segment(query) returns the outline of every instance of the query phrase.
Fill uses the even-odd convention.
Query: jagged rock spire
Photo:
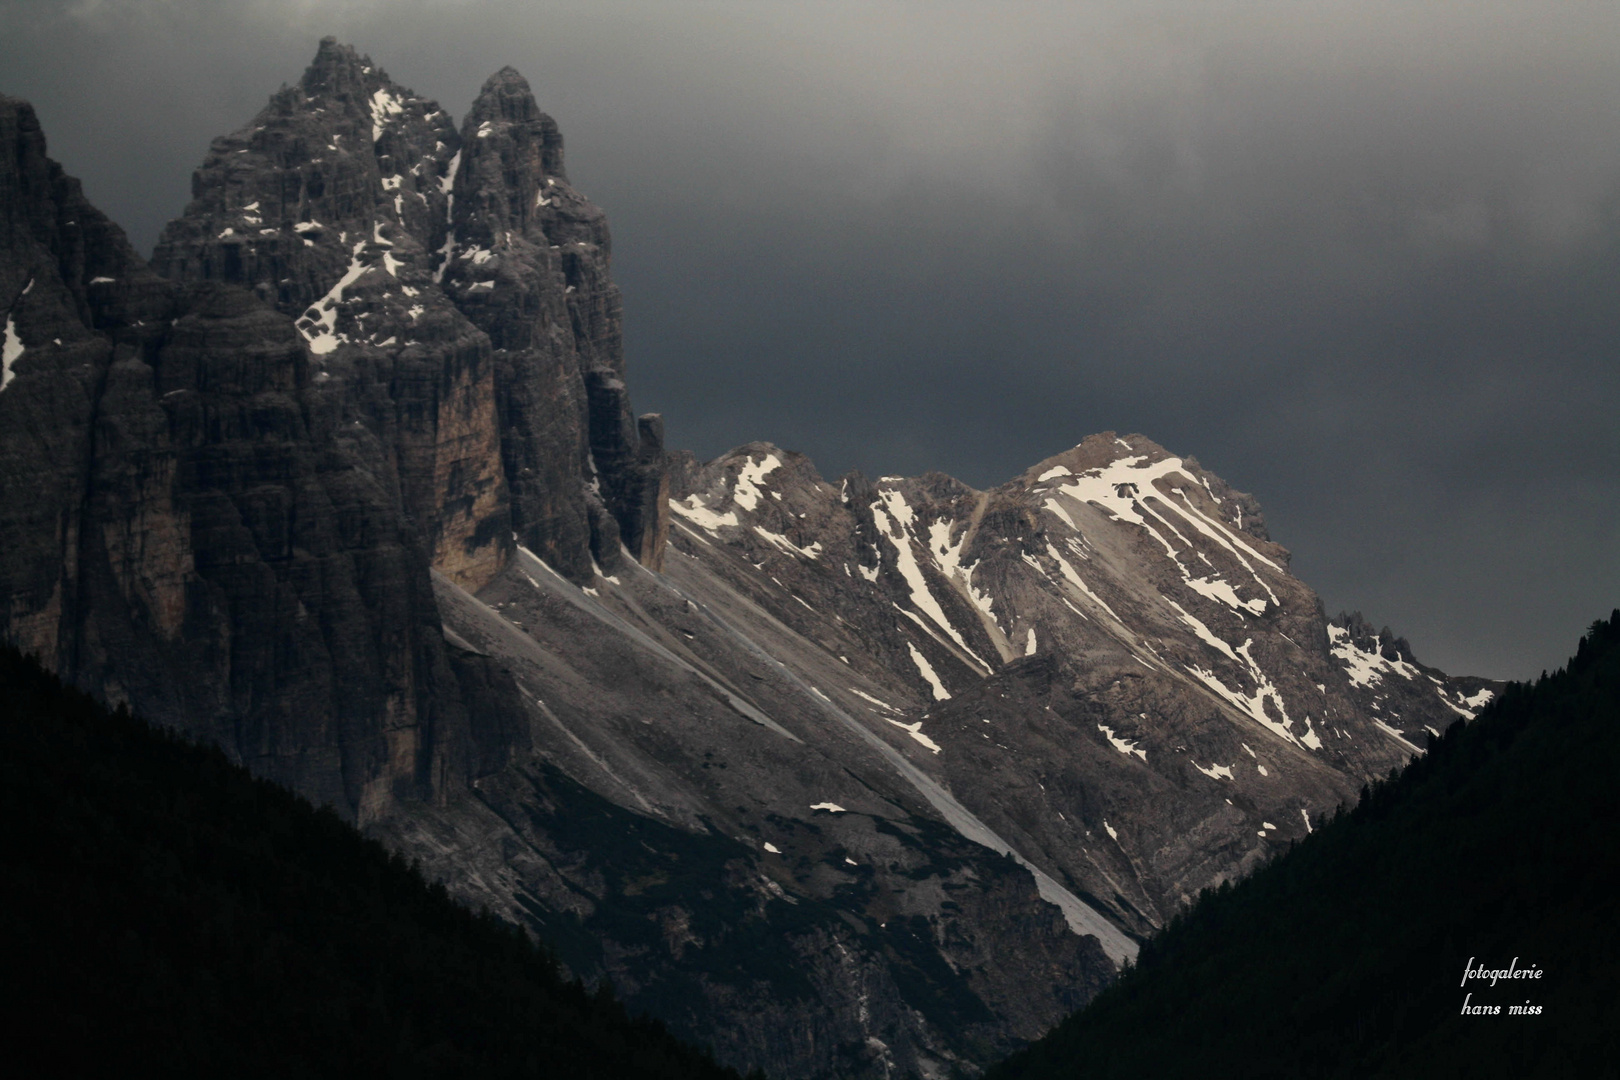
[[[315,56],[299,83],[307,94],[334,96],[363,94],[367,89],[367,75],[375,77],[370,81],[385,83],[390,81],[386,73],[374,67],[369,58],[361,55],[351,46],[339,43],[336,37],[328,36],[321,39]]]
[[[514,535],[562,573],[580,582],[618,562],[622,544],[651,568],[659,566],[664,530],[662,449],[657,424],[638,428],[625,390],[619,294],[610,274],[610,242],[605,216],[566,181],[561,134],[518,71],[505,67],[487,80],[459,131],[439,106],[403,87],[351,47],[326,37],[298,85],[285,88],[245,127],[216,141],[194,180],[194,200],[162,236],[153,262],[165,276],[243,284],[296,320],[313,354],[319,385],[340,427],[361,426],[379,438],[386,484],[397,487],[432,551],[435,568],[475,588],[505,565]]]

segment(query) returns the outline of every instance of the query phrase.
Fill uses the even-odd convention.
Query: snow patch
[[[454,187],[458,174],[462,155],[462,151],[458,149],[449,162],[445,176],[439,179],[440,190],[446,197],[446,232],[444,241],[439,251],[440,261],[434,273],[434,283],[441,283],[445,272],[453,257],[456,245],[455,232],[453,225]]]
[[[345,290],[365,273],[367,269],[360,261],[359,256],[365,245],[363,241],[354,244],[349,267],[341,278],[324,297],[309,309],[318,313],[318,318],[311,319],[307,313],[299,320],[298,328],[308,342],[310,351],[317,355],[325,355],[334,351],[340,343],[347,341],[346,337],[336,332],[337,306],[342,302]]]
[[[878,699],[855,688],[851,687],[850,691],[859,697],[869,702],[897,715],[902,711]]]
[[[1231,766],[1224,766],[1212,763],[1211,767],[1207,769],[1193,762],[1195,768],[1202,773],[1214,779],[1223,779],[1230,780],[1234,778]]]
[[[1098,723],[1098,730],[1102,732],[1114,749],[1123,755],[1128,757],[1134,754],[1145,762],[1147,758],[1145,750],[1139,749],[1136,744],[1116,736],[1111,728]]]
[[[948,700],[951,696],[943,686],[936,673],[922,653],[912,644],[908,641],[907,646],[913,661],[922,677],[932,688],[934,700]]]
[[[1156,490],[1154,482],[1176,475],[1185,476],[1182,459],[1171,457],[1155,462],[1138,454],[1074,476],[1073,480],[1055,487],[1056,494],[1099,506],[1117,520],[1139,525],[1158,541],[1190,587],[1204,595],[1255,615],[1265,612],[1266,602],[1259,600],[1241,601],[1229,584],[1209,576],[1194,581],[1165,534],[1148,523],[1149,516],[1170,533],[1187,542],[1174,525],[1145,502],[1151,495],[1169,501],[1173,498]],[[1283,568],[1254,548],[1243,534],[1199,511],[1181,488],[1171,488],[1179,498],[1175,508],[1187,523],[1230,552],[1250,573],[1275,604],[1278,600],[1249,560],[1250,556],[1280,572]]]
[[[1180,619],[1191,627],[1200,640],[1235,661],[1239,658],[1227,643],[1213,634],[1204,623],[1188,613],[1176,603],[1167,599],[1167,603],[1176,610]]]
[[[733,502],[744,509],[751,512],[756,509],[762,493],[758,485],[771,473],[780,467],[782,463],[774,454],[768,454],[757,462],[750,458],[739,471],[732,493]]]
[[[1375,716],[1372,721],[1377,727],[1407,749],[1416,754],[1425,752],[1421,748],[1407,740],[1401,732]]]
[[[914,739],[935,754],[941,753],[941,747],[931,739],[921,732],[921,721],[917,721],[910,724],[888,718],[884,718],[888,723],[905,731]]]
[[[777,854],[781,854],[780,850],[770,842],[765,842],[763,845],[764,850],[770,853]]]
[[[898,569],[909,588],[913,605],[937,625],[987,674],[993,669],[969,647],[963,637],[952,624],[929,589],[913,550],[911,529],[915,516],[902,493],[891,489],[880,493],[880,499],[871,506],[879,533],[895,548]]]
[[[837,804],[829,801],[811,805],[810,808],[813,811],[825,810],[834,813],[843,813],[847,812],[844,808]]]
[[[1048,554],[1057,564],[1067,581],[1085,596],[1104,610],[1120,625],[1124,626],[1123,620],[1098,596],[1090,589],[1073,566],[1049,543],[1047,547]]]
[[[16,329],[13,315],[8,313],[4,329],[3,344],[0,344],[0,390],[4,389],[14,377],[12,368],[14,363],[24,352],[25,348]]]
[[[1367,652],[1360,649],[1352,642],[1349,629],[1329,624],[1330,652],[1346,666],[1348,678],[1354,686],[1368,688],[1380,683],[1386,675],[1391,674],[1414,680],[1419,674],[1419,670],[1413,665],[1403,660],[1390,661],[1376,651]]]
[[[384,127],[390,117],[401,115],[404,110],[402,104],[387,89],[380,89],[373,94],[370,103],[370,111],[373,123],[372,136],[374,143],[380,138]]]
[[[758,526],[754,526],[754,531],[775,546],[787,553],[796,555],[808,559],[815,559],[820,555],[822,548],[819,542],[813,542],[809,547],[801,547],[794,544],[782,534],[773,533]]]
[[[1302,746],[1301,740],[1290,731],[1291,725],[1282,696],[1250,654],[1252,638],[1247,640],[1236,651],[1240,659],[1244,661],[1258,687],[1253,695],[1245,695],[1228,688],[1213,672],[1189,664],[1186,669],[1218,695],[1251,717],[1268,730],[1289,742]],[[1267,714],[1265,706],[1268,697],[1282,718],[1280,723]]]
[[[723,526],[738,527],[739,522],[734,511],[729,511],[723,515],[716,514],[705,505],[699,495],[694,494],[681,501],[671,501],[671,510],[714,536],[718,536],[715,530]]]

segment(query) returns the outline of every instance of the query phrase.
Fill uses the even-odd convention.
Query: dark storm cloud
[[[706,3],[547,5],[484,2],[206,3],[194,0],[10,5],[0,55],[0,90],[35,100],[56,154],[145,250],[184,200],[188,175],[212,136],[241,125],[282,81],[297,78],[321,33],[335,33],[459,115],[486,74],[507,62],[523,70],[568,137],[570,175],[610,213],[637,406],[665,411],[673,440],[708,456],[756,437],[810,453],[824,472],[917,473],[934,467],[988,487],[1097,430],[1141,431],[1261,497],[1274,534],[1330,608],[1354,607],[1410,636],[1422,659],[1455,670],[1521,677],[1561,661],[1584,623],[1620,602],[1620,304],[1620,14],[1588,5],[1189,5]]]

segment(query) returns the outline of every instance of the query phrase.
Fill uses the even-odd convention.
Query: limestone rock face
[[[500,762],[522,738],[470,719],[458,688],[457,663],[476,679],[492,678],[478,658],[453,659],[443,643],[420,534],[401,513],[382,446],[369,429],[338,423],[322,397],[305,342],[287,319],[248,291],[214,282],[184,288],[157,277],[49,158],[31,107],[0,100],[0,202],[6,209],[0,244],[0,302],[6,306],[5,386],[0,391],[0,578],[6,595],[0,631],[75,683],[212,740],[256,770],[364,819],[396,795],[434,800]]]
[[[656,568],[667,526],[660,445],[640,439],[624,388],[619,293],[610,278],[606,218],[567,183],[556,123],[540,111],[522,77],[508,68],[490,78],[459,131],[439,106],[396,84],[366,58],[328,38],[298,85],[281,90],[248,126],[216,141],[193,181],[193,202],[165,231],[153,259],[158,272],[179,280],[224,281],[247,287],[295,319],[310,348],[326,423],[369,428],[380,442],[386,478],[430,547],[435,568],[475,589],[506,564],[515,537],[575,580],[619,563],[622,538],[636,557]]]

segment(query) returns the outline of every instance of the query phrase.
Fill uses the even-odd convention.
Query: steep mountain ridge
[[[193,201],[157,243],[153,266],[171,279],[231,282],[248,288],[297,321],[317,368],[313,379],[335,423],[365,426],[381,440],[407,512],[423,530],[437,568],[476,589],[510,556],[513,533],[576,581],[590,572],[592,558],[609,570],[619,564],[622,537],[637,556],[656,566],[667,512],[662,509],[661,425],[656,418],[632,419],[624,383],[619,293],[609,274],[610,242],[604,215],[568,184],[557,124],[537,108],[526,81],[509,67],[488,79],[458,131],[442,108],[395,83],[368,59],[328,37],[298,85],[282,89],[249,125],[216,141],[193,179]]]
[[[240,131],[216,141],[194,179],[192,202],[159,241],[152,273],[51,162],[27,106],[7,101],[0,270],[7,340],[0,417],[5,635],[78,685],[216,741],[233,757],[351,815],[452,889],[556,942],[568,964],[740,1065],[791,1078],[971,1074],[1077,1007],[1200,889],[1242,875],[1489,696],[1493,685],[1420,667],[1405,643],[1350,616],[1331,621],[1267,535],[1256,501],[1141,436],[1096,435],[989,492],[943,477],[823,480],[806,457],[756,442],[705,464],[663,450],[662,421],[630,414],[605,217],[566,181],[559,131],[511,68],[489,78],[461,126],[350,49],[325,39],[308,71]]]
[[[1311,818],[1350,800],[1363,781],[1402,763],[1426,737],[1490,696],[1483,680],[1449,678],[1404,659],[1386,659],[1359,621],[1327,621],[1314,594],[1287,572],[1288,553],[1268,540],[1254,500],[1143,437],[1091,436],[991,492],[978,492],[944,475],[824,483],[805,459],[759,443],[679,474],[674,550],[716,569],[773,615],[884,686],[849,690],[848,705],[909,737],[912,756],[1023,848],[1050,853],[1045,868],[1095,898],[1133,932],[1148,933],[1197,891],[1254,865],[1279,843],[1308,833]]]
[[[336,424],[322,407],[304,343],[288,321],[249,294],[213,284],[182,288],[155,275],[46,154],[38,122],[27,103],[0,99],[0,206],[0,294],[6,309],[5,376],[0,395],[0,576],[5,592],[3,634],[76,684],[215,741],[258,772],[360,816],[396,796],[425,798],[465,783],[478,760],[498,765],[509,747],[499,716],[469,714],[457,680],[480,685],[500,677],[477,658],[452,656],[444,645],[417,534],[380,478],[380,449],[368,432]]]

